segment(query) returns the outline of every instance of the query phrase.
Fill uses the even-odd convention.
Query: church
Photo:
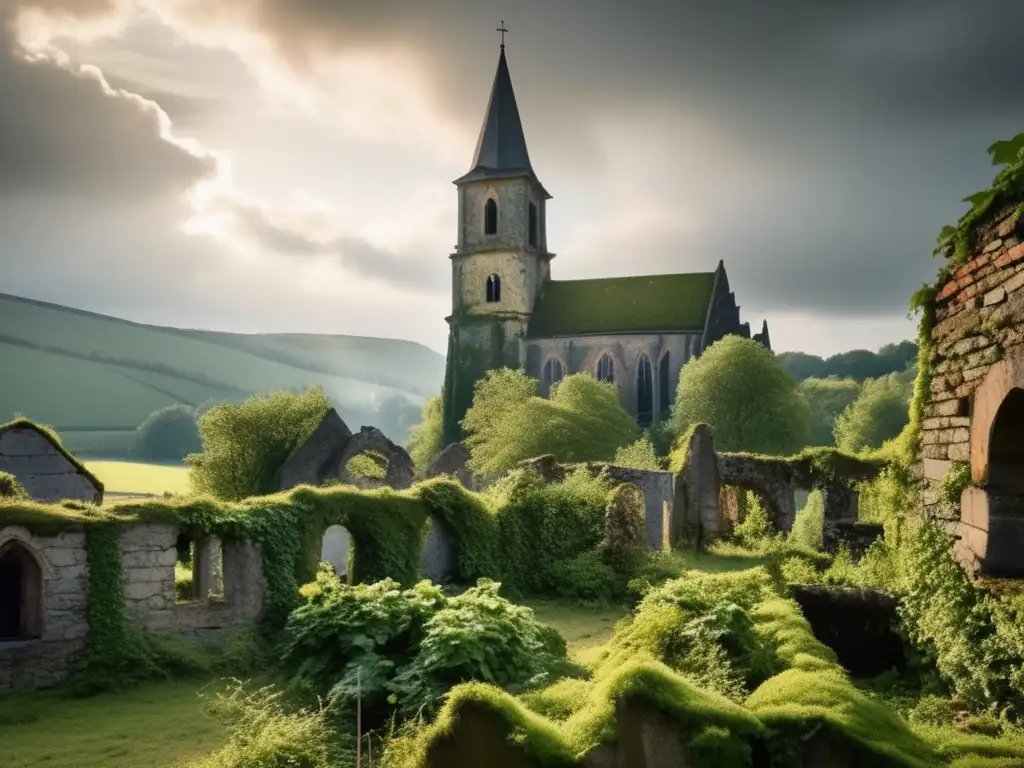
[[[556,255],[547,249],[547,203],[551,198],[531,164],[503,45],[470,171],[454,181],[458,196],[458,236],[455,252],[451,254],[453,299],[443,400],[445,444],[461,439],[459,423],[472,403],[473,385],[490,370],[504,367],[521,368],[540,382],[540,394],[547,397],[553,385],[569,374],[585,372],[617,386],[622,405],[644,427],[656,424],[667,416],[683,364],[729,333],[751,338],[750,325],[743,322],[722,261],[712,272],[565,281],[552,279],[551,264]],[[753,338],[770,349],[767,321]]]

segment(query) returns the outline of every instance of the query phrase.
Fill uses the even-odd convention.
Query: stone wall
[[[1004,423],[1016,419],[1013,393],[1024,387],[1024,247],[1024,219],[1015,215],[1016,204],[1002,207],[976,234],[976,254],[938,288],[930,363],[932,378],[923,414],[921,473],[926,483],[922,500],[928,514],[942,521],[961,539],[956,551],[969,570],[1004,571],[1016,561],[1018,570],[1024,570],[1019,554],[1024,544],[1024,519],[1014,512],[1024,489],[1005,482],[1013,477],[1024,478],[1024,457],[1018,449],[1021,423]],[[954,461],[971,462],[973,482],[983,490],[966,495],[961,519],[950,519],[936,497],[939,483]],[[999,541],[1010,558],[990,552],[989,542]],[[999,433],[1008,436],[1009,445],[998,445]],[[994,445],[995,463],[989,460]],[[997,415],[1005,422],[997,426]]]
[[[29,424],[11,426],[0,430],[0,472],[12,473],[31,499],[42,502],[53,502],[69,499],[99,504],[102,500],[102,487],[65,456],[44,433]]]
[[[683,365],[701,352],[701,331],[691,333],[668,333],[604,335],[525,340],[525,368],[529,376],[542,380],[543,365],[551,358],[560,360],[565,375],[586,372],[596,375],[597,363],[603,354],[608,354],[613,361],[615,382],[623,408],[632,415],[637,414],[637,372],[641,356],[645,355],[651,362],[653,378],[653,399],[656,416],[671,404]],[[668,365],[668,386],[664,389],[661,368],[665,361]],[[547,397],[550,389],[550,382],[541,381],[541,395]]]

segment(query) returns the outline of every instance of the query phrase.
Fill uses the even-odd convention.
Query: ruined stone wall
[[[922,472],[926,485],[923,501],[929,513],[941,517],[943,513],[936,496],[938,483],[954,461],[971,461],[971,427],[975,393],[994,364],[1003,359],[1008,350],[1024,342],[1024,252],[1022,221],[1013,216],[1016,206],[1007,206],[998,212],[976,238],[977,254],[953,273],[952,278],[938,288],[930,364],[932,376],[929,394],[924,409],[921,435],[922,449]],[[952,529],[957,529],[959,521],[948,521]]]
[[[671,404],[681,368],[693,357],[700,354],[701,333],[666,333],[662,334],[641,334],[601,335],[547,339],[529,339],[525,341],[525,367],[529,376],[541,379],[544,364],[551,358],[558,358],[566,375],[583,372],[596,375],[597,362],[606,352],[613,361],[615,382],[623,408],[634,416],[637,412],[637,372],[641,356],[646,355],[651,362],[655,410],[657,416],[660,404]],[[661,392],[660,365],[666,351],[669,355],[669,386],[667,392]],[[550,392],[542,380],[541,394],[546,397]]]
[[[85,532],[70,531],[51,536],[36,536],[24,528],[11,526],[0,529],[0,553],[14,546],[23,547],[40,567],[42,595],[32,595],[31,600],[41,606],[41,636],[36,639],[0,642],[0,694],[52,685],[64,678],[80,661],[85,649],[85,641],[88,630],[86,600],[88,573],[85,550]]]

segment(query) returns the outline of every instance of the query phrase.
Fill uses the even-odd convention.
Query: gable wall
[[[0,433],[0,471],[12,474],[32,499],[43,502],[54,502],[67,499],[98,503],[102,500],[102,495],[90,479],[85,475],[44,437],[32,428],[13,428]]]

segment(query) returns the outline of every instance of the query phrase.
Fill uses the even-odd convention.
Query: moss
[[[715,273],[681,274],[548,282],[542,295],[536,303],[530,325],[530,336],[544,337],[615,331],[703,330],[713,293]]]
[[[771,456],[740,452],[720,452],[719,456],[732,456],[754,459],[777,470],[790,473],[798,480],[819,487],[833,483],[845,481],[851,483],[874,479],[885,469],[889,462],[887,458],[876,456],[862,456],[827,447],[806,448],[799,453],[787,457]]]
[[[98,488],[101,494],[104,490],[104,485],[87,467],[65,448],[57,432],[51,427],[35,423],[28,419],[20,417],[0,425],[0,435],[9,430],[31,428],[42,436],[65,458],[82,474],[86,477]]]

